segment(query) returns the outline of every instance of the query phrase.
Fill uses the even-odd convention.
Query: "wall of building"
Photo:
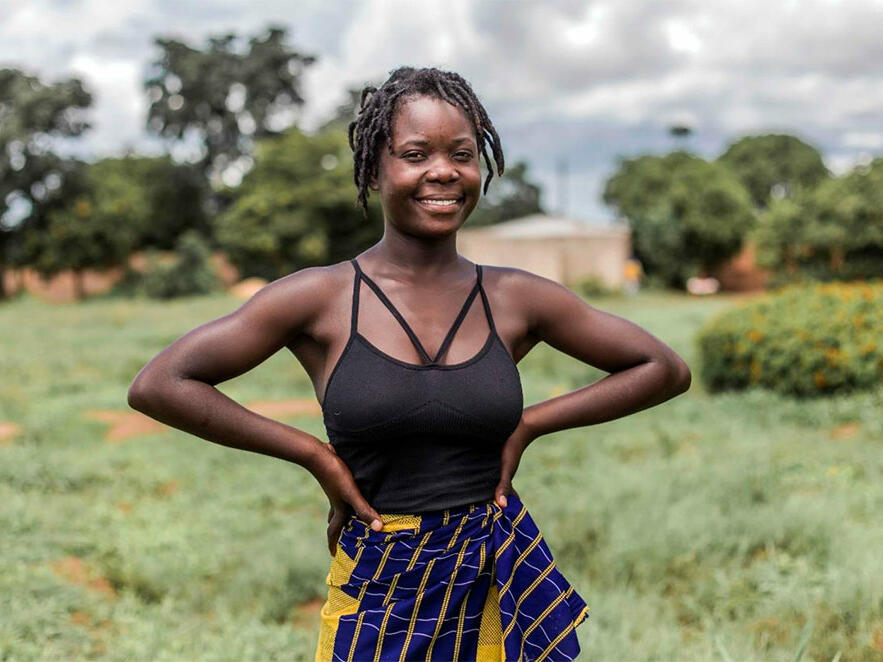
[[[614,236],[604,236],[508,237],[497,236],[479,229],[473,230],[462,229],[458,234],[458,251],[472,261],[492,265],[517,267],[571,286],[588,277],[596,277],[609,287],[619,287],[623,284],[624,265],[631,253],[630,237],[625,233]]]

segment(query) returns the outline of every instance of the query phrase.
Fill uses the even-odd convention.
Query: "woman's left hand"
[[[517,427],[504,444],[502,451],[501,473],[499,482],[495,490],[495,502],[502,507],[506,506],[506,495],[511,494],[519,495],[512,485],[512,480],[518,468],[522,454],[528,445],[536,438],[526,427],[523,417]]]

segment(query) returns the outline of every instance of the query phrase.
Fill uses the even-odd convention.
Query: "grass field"
[[[327,501],[316,481],[300,466],[216,445],[170,428],[115,443],[105,441],[107,424],[87,417],[87,410],[126,410],[126,390],[135,373],[152,355],[192,327],[233,310],[239,302],[221,295],[162,304],[109,299],[56,307],[25,298],[0,306],[0,421],[20,423],[23,432],[0,445],[0,660],[312,660],[329,561],[325,540]],[[795,401],[761,391],[709,396],[699,382],[692,335],[706,317],[734,303],[729,300],[646,293],[632,299],[597,299],[591,303],[642,325],[670,345],[695,369],[691,391],[665,404],[616,421],[541,437],[528,449],[514,482],[564,573],[591,607],[591,618],[577,629],[585,660],[798,660],[883,660],[883,391],[812,402]],[[309,380],[294,358],[282,351],[255,370],[219,387],[238,402],[314,397]],[[604,374],[542,345],[520,363],[527,405],[591,382]],[[283,420],[325,439],[319,415],[300,415]]]

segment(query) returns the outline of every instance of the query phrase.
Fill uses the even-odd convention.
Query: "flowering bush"
[[[760,386],[786,394],[805,396],[828,394],[872,387],[883,379],[883,280],[868,281],[819,283],[808,285],[790,285],[711,318],[696,335],[701,358],[701,377],[711,392]]]

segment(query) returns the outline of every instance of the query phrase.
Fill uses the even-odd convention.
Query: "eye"
[[[464,160],[471,160],[472,156],[472,153],[468,151],[462,151],[457,153],[457,156],[461,157]]]
[[[403,158],[410,160],[414,158],[415,157],[420,158],[423,156],[422,153],[418,152],[410,152],[403,155]]]

